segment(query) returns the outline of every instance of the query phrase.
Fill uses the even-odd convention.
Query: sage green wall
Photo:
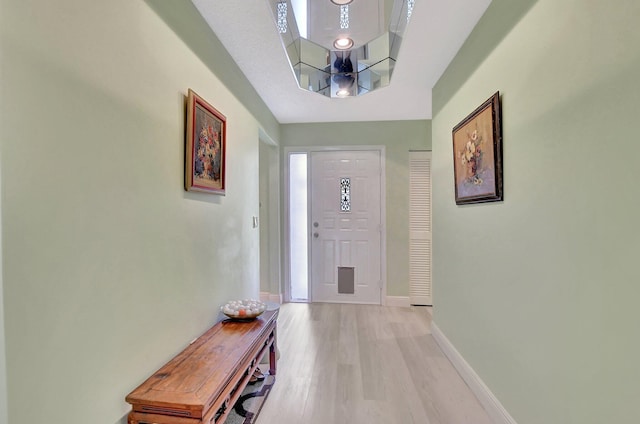
[[[276,147],[268,145],[264,142],[261,142],[259,148],[259,204],[260,208],[259,212],[260,244],[260,292],[269,293],[271,288],[270,282],[269,241],[270,234],[268,225],[269,219],[269,150]]]
[[[410,150],[431,150],[431,122],[427,120],[411,121],[357,122],[289,124],[281,125],[281,147],[307,146],[385,145],[386,149],[386,193],[387,281],[387,296],[409,296],[408,257],[409,238],[408,217],[409,193],[409,178],[408,167]],[[286,165],[286,159],[280,162]]]
[[[639,205],[636,158],[640,156],[636,125],[640,91],[640,28],[637,24],[640,8],[638,0],[603,1],[547,0],[521,2],[494,0],[449,69],[435,87],[433,127],[434,282],[435,322],[519,424],[638,423],[637,384],[640,378],[637,301],[640,297],[640,273],[637,263],[640,241],[637,220]],[[504,202],[458,207],[454,202],[451,128],[498,89],[502,93],[504,148]]]
[[[268,152],[269,146],[261,142],[259,152],[260,186],[259,184],[260,202],[260,292],[268,293],[270,288],[269,279],[269,228],[264,224],[269,222],[269,178],[268,180],[269,159]]]
[[[252,114],[259,122],[264,133],[268,136],[269,140],[277,143],[280,129],[280,125],[271,112],[252,86],[219,40],[190,1],[160,0],[144,0],[168,26],[208,68],[234,95]]]
[[[131,390],[220,318],[218,308],[227,299],[259,295],[259,231],[251,227],[251,218],[258,215],[258,127],[265,127],[211,69],[218,61],[222,67],[227,57],[191,47],[186,38],[144,1],[117,0],[104,2],[1,0],[1,44],[2,52],[0,134],[1,145],[3,289],[9,419],[12,424],[38,422],[67,423],[124,423],[129,409],[124,399]],[[183,160],[185,121],[185,96],[191,87],[228,117],[227,193],[226,197],[183,191]],[[190,21],[193,31],[215,39],[202,20]],[[193,5],[184,0],[174,11],[193,17]]]
[[[4,297],[3,292],[4,290],[2,266],[2,259],[0,262],[0,424],[8,424],[7,401],[7,389],[6,366],[6,359],[4,313]],[[2,201],[0,195],[0,259],[2,258]],[[2,186],[1,169],[1,159],[0,162],[0,187]],[[2,53],[0,49],[0,64],[2,61]],[[0,106],[2,102],[1,95],[0,97]],[[1,105],[0,110],[2,110]]]

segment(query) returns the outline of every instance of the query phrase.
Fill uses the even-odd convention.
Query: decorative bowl
[[[225,315],[233,320],[244,321],[253,320],[262,314],[266,309],[266,304],[258,300],[248,299],[243,300],[234,300],[230,301],[221,307],[221,310]]]

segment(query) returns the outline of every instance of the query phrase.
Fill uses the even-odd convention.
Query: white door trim
[[[285,289],[284,293],[286,302],[291,301],[290,290],[290,260],[289,231],[290,218],[289,215],[289,155],[293,153],[303,153],[335,151],[364,151],[368,150],[380,152],[381,178],[380,188],[381,192],[380,217],[382,225],[381,238],[381,250],[380,254],[381,258],[381,276],[382,280],[381,301],[381,305],[386,305],[387,291],[387,255],[386,248],[387,244],[386,207],[386,150],[385,146],[379,145],[364,145],[350,146],[346,145],[344,146],[312,146],[284,147],[284,207],[284,249],[285,253],[284,264]],[[308,210],[308,222],[311,222],[310,211],[310,207]],[[310,181],[310,175],[308,175],[308,181]],[[310,166],[307,171],[310,172]]]
[[[281,200],[280,192],[281,188],[280,183],[280,175],[281,171],[279,145],[261,128],[259,128],[259,142],[267,146],[263,151],[268,154],[268,169],[267,169],[269,189],[268,190],[268,208],[267,212],[268,222],[259,222],[259,228],[266,228],[268,243],[267,249],[269,274],[268,277],[268,291],[259,293],[261,298],[267,298],[270,302],[282,303],[282,281],[281,270],[282,260],[281,256],[282,252],[281,245],[281,212],[280,208]],[[261,252],[261,262],[263,258]]]

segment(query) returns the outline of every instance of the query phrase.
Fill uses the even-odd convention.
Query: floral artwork
[[[185,163],[185,187],[187,191],[201,191],[219,194],[225,194],[224,180],[225,172],[226,118],[219,112],[191,90],[189,89],[187,117],[187,142]]]
[[[198,136],[194,148],[195,152],[194,163],[194,176],[196,179],[220,183],[221,178],[220,169],[221,149],[221,136],[222,124],[219,120],[213,119],[206,115],[206,111],[196,105],[196,132]]]
[[[456,204],[476,203],[502,200],[502,173],[499,93],[496,93],[453,129],[454,169],[456,200]]]

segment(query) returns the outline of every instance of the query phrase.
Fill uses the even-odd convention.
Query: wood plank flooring
[[[300,304],[290,303],[281,306],[278,327],[278,345],[280,353],[276,382],[255,424],[283,423],[326,424],[376,424],[380,423],[461,424],[491,424],[490,419],[471,391],[439,348],[430,333],[431,313],[426,307],[401,308],[343,304]]]

